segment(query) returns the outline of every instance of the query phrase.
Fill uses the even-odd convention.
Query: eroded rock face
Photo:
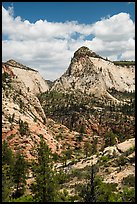
[[[125,152],[131,148],[134,148],[135,146],[135,138],[131,138],[133,139],[129,139],[117,145],[117,149],[122,152]]]
[[[112,62],[104,59],[86,47],[81,47],[75,52],[70,64],[66,72],[57,80],[55,82],[51,90],[54,90],[62,92],[70,91],[74,91],[74,92],[78,90],[84,93],[89,94],[94,94],[99,97],[104,96],[112,100],[116,99],[108,93],[107,90],[113,88],[117,90],[118,91],[134,91],[135,89],[135,66],[127,66],[121,67],[123,66],[117,66]]]
[[[7,75],[3,75],[2,88],[2,139],[7,141],[14,152],[18,151],[20,149],[26,154],[26,158],[30,159],[34,158],[33,152],[40,140],[40,134],[42,134],[46,142],[49,146],[51,148],[52,152],[56,152],[60,154],[62,150],[66,150],[64,146],[71,143],[71,146],[75,147],[75,136],[79,133],[72,132],[64,126],[60,124],[55,124],[55,122],[47,118],[37,96],[36,92],[29,88],[25,80],[25,76],[22,76],[26,73],[31,72],[30,76],[33,80],[33,70],[30,70],[19,67],[12,67],[15,66],[21,66],[12,60],[10,64],[11,65],[3,63],[2,69],[2,73]],[[20,128],[19,121],[23,121],[23,123],[27,123],[28,127],[28,131],[22,135],[20,132]],[[61,131],[63,135],[63,139],[57,140],[57,137]],[[34,87],[37,86],[34,81]]]
[[[48,90],[49,89],[49,85],[47,83],[41,76],[38,71],[35,70],[19,63],[13,60],[10,60],[5,63],[3,63],[3,69],[6,71],[7,68],[10,72],[14,74],[13,76],[15,80],[23,83],[25,88],[29,89],[28,90],[36,95],[36,94],[44,92]],[[6,69],[5,69],[4,67],[6,67]]]
[[[31,153],[33,148],[34,150],[36,144],[40,141],[39,134],[42,134],[53,151],[56,151],[56,142],[53,137],[53,135],[48,133],[47,129],[46,120],[46,116],[42,107],[37,97],[37,93],[44,91],[48,88],[41,76],[36,71],[29,69],[24,69],[24,66],[19,64],[12,60],[12,61],[2,64],[3,81],[2,82],[2,140],[7,140],[11,148],[15,151],[21,148],[30,160],[34,156]],[[29,131],[28,131],[22,136],[20,132],[19,121],[27,122]]]
[[[126,152],[126,151],[130,150],[130,149],[135,147],[135,138],[131,138],[131,139],[126,140],[123,142],[113,146],[106,147],[103,151],[103,155],[108,156],[106,155],[110,156],[113,156],[114,154],[118,156],[122,153]]]

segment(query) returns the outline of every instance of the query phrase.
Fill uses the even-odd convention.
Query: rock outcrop
[[[48,88],[48,86],[44,80],[37,71],[33,70],[22,65],[12,60],[11,60],[6,63],[2,63],[2,123],[2,140],[6,140],[14,151],[21,149],[26,155],[30,159],[33,157],[32,150],[39,141],[40,140],[39,135],[42,134],[47,142],[51,148],[53,152],[56,151],[56,145],[57,141],[53,137],[53,135],[48,133],[47,128],[46,121],[47,119],[43,109],[38,98],[37,99],[37,94],[46,91]],[[20,120],[24,125],[24,134],[21,134],[20,127]],[[26,126],[27,128],[25,132]]]
[[[129,139],[117,145],[117,149],[122,152],[125,152],[131,148],[134,148],[135,146],[135,138],[131,138],[133,139]]]
[[[112,88],[122,92],[127,91],[134,91],[135,89],[135,66],[131,65],[132,66],[120,66],[116,65],[112,62],[103,58],[92,51],[86,47],[81,47],[75,52],[70,64],[67,70],[60,78],[55,81],[53,86],[51,90],[54,90],[62,92],[73,91],[75,92],[79,90],[83,93],[89,94],[93,94],[98,97],[104,96],[108,98],[109,99],[118,101],[112,96],[112,95],[108,93],[108,90]]]
[[[36,94],[44,92],[48,90],[49,89],[49,85],[47,83],[41,76],[38,71],[35,70],[19,63],[13,60],[6,61],[8,62],[3,63],[3,72],[7,72],[17,81],[22,82],[23,85],[24,83],[24,88],[26,88],[32,93]]]

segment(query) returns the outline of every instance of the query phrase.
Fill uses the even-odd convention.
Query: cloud
[[[135,24],[131,19],[129,13],[120,13],[112,16],[108,16],[93,24],[81,24],[76,21],[58,22],[49,22],[46,20],[38,20],[34,23],[30,23],[29,20],[22,20],[21,16],[14,17],[14,11],[12,6],[7,10],[2,6],[2,32],[3,36],[2,47],[2,52],[3,62],[12,58],[26,65],[38,70],[42,76],[46,79],[54,80],[59,77],[65,72],[69,65],[71,57],[73,57],[74,52],[80,47],[84,45],[88,47],[102,56],[107,57],[112,60],[135,60]],[[89,36],[92,36],[90,40]]]
[[[122,39],[123,40],[127,40],[131,37],[134,37],[135,33],[135,29],[133,21],[130,18],[129,14],[125,13],[120,13],[118,14],[106,19],[102,19],[101,21],[96,22],[93,26],[93,32],[95,35],[97,37],[105,41],[118,41]]]
[[[128,2],[128,4],[135,4],[135,2]]]

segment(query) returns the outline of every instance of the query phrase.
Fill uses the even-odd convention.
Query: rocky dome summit
[[[8,60],[5,64],[10,66],[13,67],[14,67],[22,69],[29,70],[37,72],[37,70],[35,70],[18,62],[12,59]]]
[[[75,59],[76,58],[88,56],[91,57],[95,57],[102,58],[102,57],[98,55],[87,47],[85,46],[80,47],[74,54]]]
[[[21,67],[26,67],[26,66],[12,59],[9,60],[5,63],[12,66]]]
[[[14,80],[14,82],[13,80],[15,86],[18,86],[19,89],[22,89],[22,93],[24,90],[24,93],[27,92],[28,89],[35,95],[39,93],[41,93],[47,91],[49,89],[49,85],[47,83],[42,77],[37,70],[35,70],[18,62],[14,61],[16,60],[11,59],[6,62],[2,63],[2,73],[6,72],[7,73],[11,75]]]
[[[109,89],[115,88],[114,89],[122,92],[126,91],[130,92],[135,90],[134,77],[135,79],[135,66],[131,66],[125,65],[124,67],[115,65],[114,62],[105,59],[94,52],[87,47],[83,46],[81,47],[75,52],[73,58],[72,58],[69,66],[65,73],[57,80],[55,82],[53,86],[52,85],[52,90],[63,92],[77,92],[79,91],[88,95],[94,95],[99,98],[104,97],[111,100],[116,100],[108,93]]]

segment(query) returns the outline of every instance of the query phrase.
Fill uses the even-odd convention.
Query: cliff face
[[[27,156],[30,160],[33,157],[32,150],[39,141],[40,140],[39,135],[42,134],[47,142],[47,144],[51,147],[52,151],[56,151],[56,142],[53,137],[53,135],[48,133],[47,128],[47,119],[43,109],[37,97],[38,93],[46,91],[48,88],[48,86],[38,72],[29,68],[26,68],[25,66],[18,63],[12,60],[2,64],[2,123],[2,140],[6,140],[14,151],[21,149]]]
[[[20,150],[25,154],[27,159],[30,160],[35,158],[35,149],[40,140],[40,135],[42,134],[47,144],[51,149],[52,152],[60,155],[64,155],[61,160],[57,160],[54,166],[57,171],[60,169],[69,175],[67,180],[60,188],[63,192],[63,189],[68,190],[69,195],[76,193],[76,184],[85,183],[85,175],[88,175],[89,169],[93,164],[97,164],[99,170],[97,173],[102,179],[103,183],[113,184],[117,184],[117,192],[122,190],[124,186],[123,181],[130,176],[131,180],[131,186],[133,189],[135,170],[135,145],[134,130],[135,126],[134,109],[134,93],[126,93],[126,96],[120,92],[113,96],[108,92],[109,88],[114,88],[121,91],[130,90],[134,90],[134,66],[129,66],[122,67],[114,65],[114,63],[106,60],[101,57],[87,48],[83,47],[76,51],[68,69],[53,85],[51,89],[47,85],[38,72],[30,68],[20,64],[12,60],[2,64],[2,141],[6,140],[13,151],[16,152]],[[92,94],[99,96],[105,96],[117,101],[114,97],[118,95],[120,100],[126,97],[129,104],[122,104],[116,107],[114,104],[107,105],[102,99],[92,96]],[[30,174],[27,180],[27,185],[34,181],[33,175],[30,168]],[[52,90],[45,93],[41,93],[47,90]],[[54,92],[55,89],[60,92]]]
[[[38,71],[35,70],[25,66],[13,60],[10,60],[5,63],[3,63],[3,68],[6,72],[6,69],[12,70],[9,72],[12,72],[15,79],[18,81],[22,82],[23,85],[24,83],[24,87],[29,89],[29,91],[35,94],[35,95],[39,93],[47,91],[49,89],[49,85],[47,83],[41,76]]]
[[[34,158],[33,152],[37,144],[40,140],[40,134],[42,134],[46,142],[50,147],[52,152],[56,152],[60,154],[66,144],[67,147],[67,141],[71,142],[74,147],[75,140],[75,135],[80,133],[73,131],[71,131],[66,127],[60,124],[55,123],[52,119],[47,118],[45,113],[36,94],[46,90],[47,86],[42,78],[39,73],[16,62],[12,60],[2,64],[2,125],[2,141],[6,140],[11,148],[15,152],[20,149],[26,155],[28,159]],[[62,140],[57,139],[58,136],[61,130],[63,135],[64,135],[64,139]]]
[[[135,66],[131,65],[132,66],[118,66],[116,65],[112,62],[104,59],[100,56],[90,50],[86,47],[81,47],[75,52],[70,64],[66,72],[57,80],[55,82],[52,88],[52,90],[61,91],[61,92],[81,90],[80,91],[87,94],[94,94],[99,97],[103,95],[105,95],[109,98],[113,98],[112,97],[107,91],[109,89],[113,88],[117,90],[118,91],[123,91],[121,92],[128,91],[134,91],[135,89]]]

